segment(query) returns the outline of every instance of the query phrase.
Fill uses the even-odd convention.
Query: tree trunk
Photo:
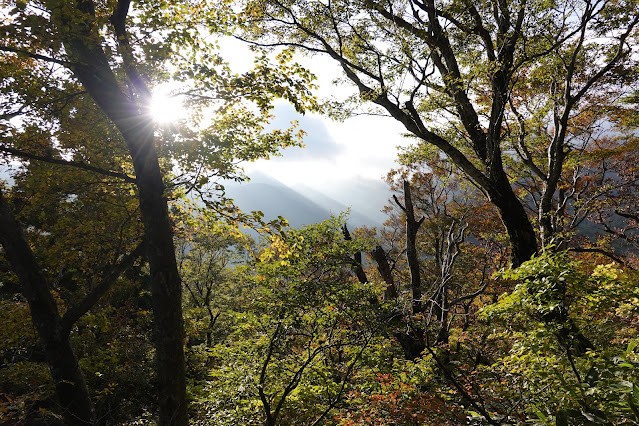
[[[439,327],[436,339],[436,344],[441,345],[448,344],[449,340],[448,325],[449,312],[448,299],[447,290],[448,292],[447,286],[444,286],[441,291],[437,298],[439,306],[438,310],[438,317]]]
[[[158,380],[158,400],[160,411],[160,425],[187,425],[185,366],[183,346],[184,340],[182,309],[181,281],[178,273],[174,247],[172,227],[169,219],[167,202],[163,194],[164,188],[157,158],[149,171],[145,170],[141,174],[136,166],[140,201],[140,209],[144,224],[145,234],[149,241],[148,254],[151,276],[151,285],[156,353],[156,372]]]
[[[359,282],[365,285],[368,281],[367,277],[363,268],[362,260],[362,253],[358,251],[358,252],[354,253],[354,257],[352,265],[357,277]],[[352,241],[352,238],[346,224],[344,224],[342,228],[342,232],[346,241]]]
[[[372,255],[378,265],[377,268],[382,278],[386,284],[386,288],[384,292],[384,300],[394,300],[398,298],[397,289],[393,279],[390,266],[387,259],[386,254],[384,250],[381,245],[377,245],[375,249],[372,253]]]
[[[28,243],[20,225],[11,212],[9,205],[0,191],[0,240],[8,260],[18,277],[22,287],[22,292],[29,305],[32,319],[40,340],[44,347],[47,361],[55,386],[57,397],[61,406],[65,423],[71,425],[88,425],[94,423],[92,405],[85,381],[75,353],[71,345],[68,332],[63,329],[57,306],[50,292],[46,278],[42,272]]]
[[[419,358],[426,347],[423,336],[424,331],[418,328],[409,327],[409,332],[397,332],[395,335],[404,353],[404,356],[406,360],[414,361],[415,359]]]
[[[517,267],[526,261],[531,259],[538,249],[535,231],[521,202],[514,193],[505,176],[503,178],[496,181],[494,187],[488,189],[490,200],[497,208],[500,217],[508,234],[511,247],[511,260],[513,268]]]
[[[403,182],[405,202],[405,207],[400,206],[404,211],[406,215],[406,247],[407,259],[411,275],[412,305],[413,315],[423,311],[421,284],[421,278],[420,269],[416,245],[416,238],[419,228],[424,220],[423,216],[419,221],[415,219],[414,211],[410,189],[410,185],[408,181]]]

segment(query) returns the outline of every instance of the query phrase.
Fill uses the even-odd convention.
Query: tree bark
[[[500,218],[508,233],[511,249],[511,259],[512,267],[517,267],[526,261],[531,259],[538,249],[535,231],[529,218],[521,202],[514,193],[504,173],[503,179],[495,179],[495,185],[490,186],[487,191],[491,202],[497,207]]]
[[[365,271],[364,272],[362,261],[363,261],[362,252],[358,251],[359,252],[354,253],[354,257],[352,265],[357,277],[359,282],[365,285],[368,281]],[[343,224],[342,230],[344,237],[346,241],[352,241],[352,238],[346,224]]]
[[[378,265],[377,268],[382,278],[386,284],[386,288],[384,292],[384,300],[394,300],[398,297],[397,290],[385,252],[381,245],[377,245],[375,249],[372,253],[372,255]]]
[[[449,340],[448,323],[449,316],[448,289],[445,285],[441,290],[437,297],[437,303],[439,307],[438,311],[437,309],[439,326],[436,339],[436,344],[441,345],[448,344]]]
[[[57,397],[61,406],[65,423],[71,425],[89,425],[94,423],[93,409],[87,387],[75,353],[70,342],[68,331],[63,327],[56,302],[50,292],[47,280],[39,266],[20,225],[14,217],[6,200],[0,190],[0,242],[4,248],[5,254],[20,282],[23,294],[29,304],[32,320],[45,351],[46,357],[55,386]]]

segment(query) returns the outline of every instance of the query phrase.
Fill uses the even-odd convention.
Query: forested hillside
[[[204,425],[639,425],[639,128],[639,3],[635,0],[332,0],[144,1],[118,0],[4,0],[0,12],[0,147],[3,180],[0,188],[0,425],[113,425],[117,424]],[[225,189],[246,182],[242,164],[287,153],[285,147],[303,146],[306,134],[296,121],[281,128],[272,124],[275,102],[287,102],[298,111],[343,120],[362,115],[389,117],[403,127],[410,144],[397,151],[397,166],[385,178],[392,195],[384,208],[387,219],[382,227],[350,227],[347,213],[304,227],[291,226],[264,186],[254,185],[243,202],[259,210],[242,212]],[[316,97],[314,58],[327,58],[339,66],[335,89],[356,93],[344,99]],[[255,57],[253,69],[237,74],[217,43],[228,36],[245,42]],[[332,211],[316,194],[295,194],[293,177],[277,189],[301,212]],[[371,151],[387,141],[370,140]]]

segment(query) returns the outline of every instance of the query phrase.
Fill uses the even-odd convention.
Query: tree
[[[131,188],[131,182],[120,182],[113,177],[102,180],[93,173],[74,168],[41,162],[23,163],[14,175],[12,188],[2,188],[3,224],[0,228],[3,256],[17,276],[20,285],[13,292],[9,286],[3,293],[3,299],[15,298],[14,293],[22,293],[31,310],[34,325],[40,337],[42,348],[52,376],[61,409],[60,413],[68,424],[88,424],[93,422],[91,399],[72,344],[72,337],[78,335],[77,329],[82,323],[82,318],[143,254],[145,248],[141,234],[141,227],[132,217],[136,207],[135,198],[117,192],[128,192]],[[27,349],[28,353],[38,353],[38,348]],[[33,414],[25,410],[25,417]]]
[[[434,150],[450,159],[479,188],[497,209],[510,241],[513,266],[517,266],[531,257],[538,249],[537,235],[544,246],[554,237],[553,216],[561,213],[564,199],[563,172],[573,150],[579,150],[589,142],[589,134],[578,121],[587,111],[597,123],[605,119],[608,111],[596,109],[603,103],[609,103],[611,109],[623,106],[617,95],[636,82],[632,69],[636,62],[636,30],[639,19],[634,1],[622,5],[598,0],[546,3],[523,1],[387,1],[328,2],[257,0],[243,3],[247,18],[241,21],[239,37],[264,47],[282,46],[314,54],[326,54],[340,65],[346,78],[359,91],[354,103],[371,103],[380,111],[399,121],[418,142],[417,149]],[[513,161],[525,168],[528,177],[541,187],[536,197],[538,233],[524,206],[533,200],[521,201],[512,184],[524,178],[514,175]]]
[[[0,237],[6,256],[20,279],[25,297],[28,301],[32,314],[33,321],[44,345],[49,362],[51,374],[56,385],[56,391],[61,403],[65,420],[70,424],[91,424],[93,420],[92,407],[85,381],[69,339],[70,326],[64,323],[58,312],[56,303],[48,289],[49,285],[32,252],[21,228],[13,215],[5,198],[0,195]]]
[[[138,4],[139,9],[131,13],[131,1],[101,2],[82,0],[73,3],[52,1],[19,2],[6,10],[7,22],[2,27],[2,52],[8,63],[3,69],[2,151],[23,160],[48,162],[86,170],[134,183],[144,230],[144,248],[150,268],[154,318],[160,424],[187,424],[184,363],[181,284],[175,257],[172,224],[167,204],[170,192],[185,187],[202,191],[214,176],[231,177],[236,175],[238,160],[257,158],[277,152],[279,146],[297,143],[293,130],[265,132],[264,128],[273,95],[291,99],[300,110],[309,99],[304,91],[311,76],[287,64],[287,57],[280,57],[282,72],[273,72],[264,59],[256,64],[256,71],[234,76],[190,22],[199,18],[199,10],[184,8],[180,3]],[[171,56],[178,69],[174,78],[192,81],[189,93],[202,107],[216,102],[220,118],[202,132],[182,128],[180,132],[157,129],[149,113],[152,85],[169,79],[168,61]],[[83,135],[76,125],[82,121],[84,107],[88,107],[106,132],[100,135],[93,128]],[[14,226],[7,207],[3,246],[26,244],[24,238],[9,229]],[[47,288],[39,277],[23,276],[22,287]],[[173,160],[182,164],[181,176],[170,182]],[[258,104],[258,111],[254,113],[237,104],[245,99]],[[21,255],[12,257],[13,270],[20,271],[18,259],[27,259]],[[100,142],[115,147],[111,153],[100,148]],[[34,320],[40,314],[38,305],[33,305]],[[84,421],[91,421],[83,412],[79,417]],[[40,330],[41,338],[45,339],[46,330]]]
[[[546,251],[520,267],[505,274],[507,278],[517,280],[517,289],[510,294],[505,295],[495,304],[486,306],[481,314],[507,343],[506,350],[497,355],[492,365],[482,369],[481,377],[486,372],[484,388],[489,388],[494,397],[523,403],[522,407],[511,409],[509,415],[516,414],[520,419],[533,418],[543,424],[621,424],[638,420],[636,407],[638,391],[636,340],[636,309],[632,300],[638,293],[633,283],[635,271],[625,271],[614,264],[592,266],[571,259],[566,252],[555,254]],[[566,314],[569,305],[572,319],[593,339],[588,353],[580,356],[577,352],[581,341],[558,338],[571,324],[560,317]],[[544,320],[544,316],[554,317],[554,324]],[[496,381],[489,379],[495,373]]]
[[[589,168],[600,172],[593,175],[586,185],[591,187],[590,192],[595,192],[598,196],[592,207],[585,211],[587,218],[592,223],[590,235],[582,236],[582,244],[570,249],[579,252],[586,252],[602,254],[619,263],[632,267],[636,267],[637,229],[639,222],[637,212],[636,188],[638,182],[637,165],[636,139],[630,144],[622,143],[616,138],[603,141],[598,148],[590,153]]]
[[[408,288],[412,274],[404,263],[406,237],[396,238],[405,232],[406,206],[400,194],[408,188],[416,218],[424,217],[416,241],[422,288],[422,313],[410,318],[407,314],[402,328],[412,330],[399,340],[407,357],[416,364],[402,366],[405,375],[410,371],[415,375],[414,382],[402,383],[403,377],[397,370],[383,378],[390,397],[406,404],[410,414],[421,416],[427,403],[434,407],[426,419],[443,423],[439,416],[438,395],[456,393],[456,398],[444,398],[450,413],[464,413],[474,421],[491,424],[536,420],[543,424],[581,424],[585,422],[616,422],[633,417],[636,356],[634,338],[635,319],[630,302],[636,292],[629,287],[635,272],[625,271],[613,264],[605,265],[575,261],[566,250],[557,255],[550,250],[506,274],[509,280],[487,279],[500,265],[494,252],[481,259],[482,247],[498,243],[485,240],[486,231],[496,234],[496,219],[484,221],[491,211],[468,192],[464,192],[450,170],[434,162],[425,171],[412,163],[407,171],[395,172],[391,182],[398,193],[386,233],[391,239],[384,242],[394,263],[394,274]],[[346,416],[365,423],[367,417],[387,413],[373,394],[361,408],[367,416]],[[468,239],[456,239],[459,220],[467,226]],[[416,386],[424,395],[415,394],[410,385]],[[414,405],[413,398],[420,398],[422,403]],[[399,396],[395,386],[404,386]],[[356,404],[366,397],[358,394]],[[465,309],[455,312],[457,303]],[[618,319],[610,323],[610,315]]]
[[[233,424],[240,420],[243,424],[324,424],[332,412],[346,400],[348,391],[364,360],[370,356],[388,313],[377,300],[378,294],[373,283],[360,283],[352,269],[352,253],[366,249],[368,245],[357,237],[346,241],[342,235],[342,219],[334,218],[298,230],[286,228],[269,238],[269,245],[254,256],[249,265],[237,265],[230,283],[218,280],[218,292],[236,294],[224,308],[219,318],[227,324],[220,331],[224,334],[208,351],[213,366],[205,380],[207,390],[202,397],[203,421],[219,424]]]
[[[437,158],[427,162],[408,163],[400,170],[390,171],[387,180],[397,194],[386,209],[390,217],[386,223],[387,231],[383,233],[383,241],[394,261],[394,271],[399,280],[410,282],[411,310],[406,309],[395,333],[406,359],[427,365],[439,374],[430,385],[433,396],[442,391],[435,382],[448,386],[458,395],[462,405],[481,413],[491,424],[495,422],[468,374],[468,365],[459,361],[475,349],[463,342],[459,335],[474,327],[473,320],[479,301],[485,297],[492,273],[506,262],[505,256],[499,256],[499,225],[494,208],[482,198],[476,189],[455,172],[455,168],[446,160]],[[420,224],[416,233],[411,222]],[[481,358],[481,351],[476,351],[476,357]],[[414,282],[420,284],[416,290]]]
[[[70,336],[79,319],[94,306],[100,297],[107,292],[124,271],[132,266],[144,251],[144,243],[129,249],[130,223],[115,223],[107,221],[95,208],[92,214],[86,212],[97,204],[102,207],[110,201],[105,195],[103,204],[86,202],[97,193],[91,189],[77,193],[77,199],[72,202],[67,200],[54,201],[53,195],[60,190],[51,188],[48,195],[45,191],[34,196],[28,182],[20,178],[16,182],[9,200],[1,193],[0,209],[2,220],[0,228],[0,241],[4,250],[4,256],[17,276],[24,296],[30,307],[34,325],[39,335],[55,386],[65,422],[69,424],[89,424],[93,422],[91,401],[78,360],[71,344]],[[113,242],[113,247],[99,244],[100,232],[93,236],[98,241],[85,241],[80,245],[86,250],[77,252],[77,234],[67,228],[70,219],[78,213],[79,207],[85,219],[84,226],[95,227],[114,225],[120,229],[120,238]],[[35,240],[42,246],[35,250],[31,248],[22,226],[16,218],[8,201],[20,206],[20,215],[32,225],[29,231],[31,241]],[[32,208],[34,204],[42,210],[42,205],[33,200],[42,197],[49,202],[46,213],[41,210],[36,214]],[[62,315],[55,299],[61,299],[68,304]],[[50,258],[57,258],[59,269],[50,270]],[[77,291],[78,283],[89,282],[85,291]],[[66,237],[64,243],[54,241],[62,236]],[[65,185],[60,181],[52,187]],[[36,258],[36,251],[40,256],[42,263]],[[35,185],[45,182],[36,180]],[[75,180],[76,184],[82,185],[81,181]],[[96,216],[101,217],[103,221],[96,220]],[[47,174],[46,169],[39,177]],[[102,256],[95,256],[99,251]]]
[[[224,291],[226,287],[233,286],[235,269],[248,257],[247,248],[252,242],[250,237],[241,233],[237,225],[231,225],[223,222],[204,211],[192,218],[188,213],[176,239],[178,250],[178,264],[185,291],[184,300],[185,316],[192,320],[194,330],[189,333],[189,345],[196,345],[203,340],[208,349],[214,345],[214,333],[217,328],[216,324],[221,315],[230,309],[228,306],[234,296]]]
[[[343,224],[340,218],[332,218],[323,223],[297,230],[292,230],[273,238],[271,246],[262,253],[256,268],[257,279],[262,282],[264,296],[257,309],[269,308],[274,314],[268,319],[263,317],[260,322],[267,335],[262,348],[261,366],[258,378],[258,394],[264,410],[267,425],[274,425],[284,421],[301,421],[304,416],[308,424],[317,425],[324,421],[328,414],[345,396],[345,390],[351,378],[381,323],[384,313],[373,308],[378,301],[371,285],[355,279],[351,266],[351,254],[363,250],[364,242],[360,240],[342,240]],[[298,403],[295,399],[310,398],[314,403],[292,410]],[[259,306],[270,299],[268,305]]]

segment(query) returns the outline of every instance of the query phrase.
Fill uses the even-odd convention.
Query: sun
[[[170,92],[159,90],[153,93],[150,105],[149,111],[154,121],[160,124],[166,124],[175,122],[185,117],[186,111],[181,96],[171,94]]]

